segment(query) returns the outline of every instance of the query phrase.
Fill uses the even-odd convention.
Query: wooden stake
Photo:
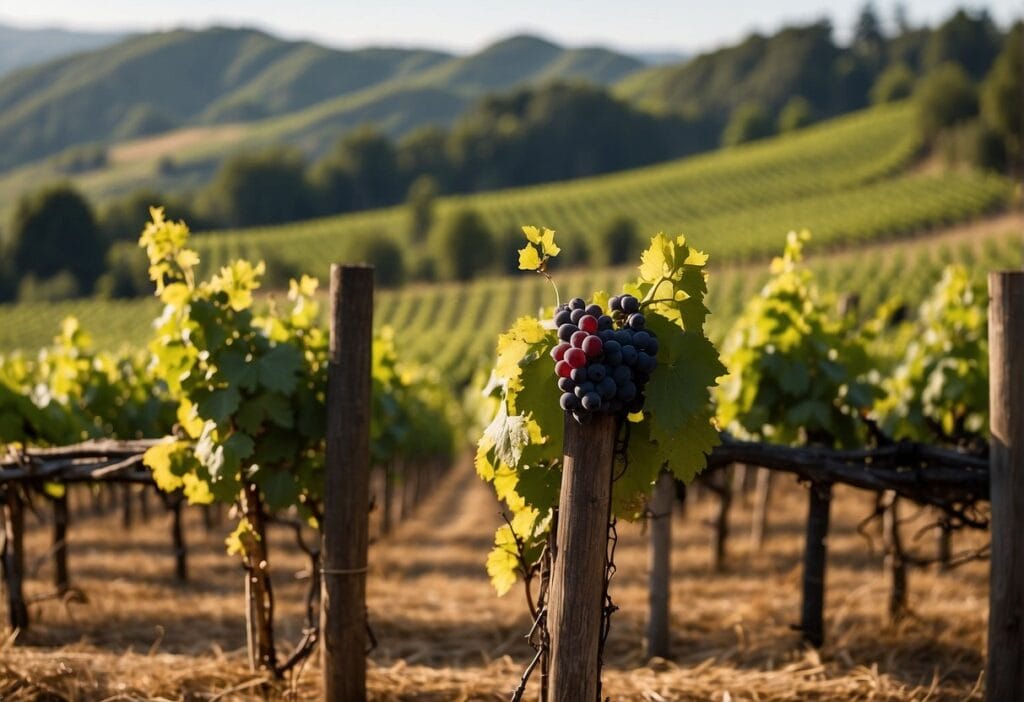
[[[28,611],[23,591],[23,583],[25,572],[25,566],[23,540],[24,530],[24,514],[22,501],[17,486],[9,485],[5,491],[3,510],[5,529],[4,549],[2,562],[7,593],[9,620],[11,628],[25,631],[29,625]]]
[[[990,449],[991,549],[990,605],[986,677],[986,701],[1024,700],[1024,342],[1024,272],[994,272],[989,274],[989,347],[991,444]]]
[[[563,470],[559,503],[559,515],[548,612],[548,621],[551,644],[548,702],[597,702],[600,681],[598,654],[604,604],[603,600],[609,526],[612,470],[617,426],[615,416],[598,415],[581,425],[567,412],[565,422]]]
[[[68,492],[69,486],[65,486],[65,493],[58,497],[53,498],[52,502],[53,512],[53,532],[54,574],[54,585],[59,594],[66,593],[69,587],[69,581],[67,561],[67,530],[69,518],[68,501]]]
[[[186,582],[188,578],[187,567],[187,551],[182,523],[182,507],[185,499],[180,496],[172,502],[172,538],[175,557],[175,579],[180,582]]]
[[[812,483],[810,487],[804,563],[802,612],[800,629],[806,642],[819,648],[824,642],[824,630],[823,617],[827,543],[830,515],[831,483]]]
[[[646,654],[648,658],[657,657],[666,658],[670,657],[670,597],[671,575],[672,519],[675,494],[675,480],[669,472],[662,472],[656,481],[649,505],[650,516],[649,521],[650,538],[649,559],[650,566],[649,587],[649,617],[647,627]]]
[[[773,472],[766,468],[758,468],[757,473],[751,531],[751,548],[756,551],[762,548],[767,530],[769,509],[773,478]]]
[[[330,278],[331,322],[328,379],[323,540],[322,553],[321,641],[325,699],[331,702],[363,702],[366,698],[366,665],[367,635],[366,584],[369,496],[373,271],[372,267],[332,265]]]
[[[906,613],[907,601],[907,573],[899,526],[899,499],[895,492],[887,490],[883,498],[883,537],[885,548],[884,570],[889,581],[890,591],[888,612],[891,622],[899,621]]]

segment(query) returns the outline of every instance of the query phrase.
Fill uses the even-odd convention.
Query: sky
[[[570,46],[601,45],[632,51],[667,51],[693,53],[733,42],[754,31],[770,32],[784,24],[830,17],[840,40],[846,39],[864,0],[728,0],[724,2],[681,0],[437,0],[416,2],[407,0],[207,0],[0,0],[0,22],[22,26],[58,26],[75,29],[144,31],[185,26],[196,28],[216,24],[258,27],[284,37],[310,39],[335,47],[358,47],[370,45],[421,46],[463,52],[479,48],[494,40],[519,32],[536,33]],[[1022,0],[991,0],[984,2],[945,0],[908,0],[904,2],[911,24],[934,24],[951,14],[958,5],[987,9],[996,21],[1005,26],[1024,15]],[[884,0],[874,2],[882,21],[890,22],[895,2]]]

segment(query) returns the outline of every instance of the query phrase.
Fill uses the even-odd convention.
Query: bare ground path
[[[607,652],[604,693],[616,700],[762,700],[980,700],[987,594],[987,563],[976,563],[950,574],[912,571],[910,599],[913,616],[895,627],[887,624],[880,553],[872,553],[855,527],[872,510],[871,496],[837,490],[830,547],[826,618],[829,641],[820,652],[805,649],[790,627],[797,617],[805,490],[788,480],[780,480],[766,547],[755,552],[746,543],[750,509],[741,499],[731,518],[734,532],[727,572],[713,575],[708,568],[710,499],[692,505],[686,518],[676,514],[672,598],[673,660],[644,661],[641,646],[646,604],[646,540],[639,526],[622,525],[612,595],[619,606]],[[237,563],[222,552],[227,523],[206,535],[196,513],[189,522],[193,580],[184,587],[172,582],[167,518],[162,515],[123,533],[117,516],[83,517],[71,526],[71,575],[89,600],[84,604],[43,603],[33,606],[34,629],[17,644],[0,645],[0,700],[252,699],[261,696],[317,700],[319,671],[314,660],[291,680],[260,693],[263,678],[251,675],[244,666],[241,579]],[[374,700],[507,700],[532,651],[522,639],[530,623],[520,588],[497,599],[482,567],[500,519],[497,503],[466,461],[452,471],[414,517],[371,546],[368,590],[370,619],[379,645],[370,658],[369,689]],[[300,631],[305,582],[295,578],[307,565],[283,532],[273,535],[271,555],[277,584],[279,630],[284,643],[295,641]],[[34,524],[29,540],[30,555],[46,553],[49,529]],[[45,592],[51,573],[44,558],[29,583],[30,595]],[[978,541],[977,536],[957,537],[958,549]],[[924,514],[905,528],[909,536],[923,522]],[[914,547],[928,550],[932,541],[926,534]]]

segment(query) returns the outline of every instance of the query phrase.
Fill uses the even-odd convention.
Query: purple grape
[[[570,315],[571,322],[574,324],[578,324],[579,320],[585,315],[585,311],[581,309],[573,309]]]
[[[622,296],[620,299],[620,304],[622,311],[628,315],[638,312],[639,308],[639,302],[636,297],[627,294]]]
[[[556,314],[554,318],[554,322],[556,326],[560,326],[571,322],[571,315],[570,311],[566,310],[561,310]]]
[[[571,380],[576,383],[581,383],[586,382],[589,378],[589,371],[587,366],[581,366],[583,367],[576,368],[571,371],[570,376]]]
[[[579,330],[574,324],[561,324],[558,329],[558,337],[560,341],[569,342],[573,333]]]
[[[585,308],[586,314],[598,318],[603,315],[603,311],[599,305],[592,303]]]
[[[560,398],[560,405],[563,410],[568,411],[577,409],[579,405],[579,400],[574,394],[566,392],[562,394]]]
[[[572,299],[569,303],[569,308],[573,310],[585,310],[586,306],[585,301],[581,298],[577,297]]]
[[[602,364],[598,363],[593,363],[588,366],[588,379],[595,383],[600,383],[606,377],[607,373],[606,367]]]
[[[583,396],[581,404],[585,410],[592,411],[596,411],[600,408],[601,402],[601,398],[599,394],[592,391]]]
[[[563,392],[567,392],[571,393],[574,389],[576,384],[569,378],[558,378],[558,385],[559,389]]]
[[[627,319],[627,325],[635,331],[642,330],[646,321],[644,315],[638,312],[630,315]]]

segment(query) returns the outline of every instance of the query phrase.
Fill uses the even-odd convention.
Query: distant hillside
[[[63,56],[104,47],[124,39],[124,34],[83,32],[52,28],[29,29],[0,24],[0,76],[21,68],[37,64]]]
[[[834,43],[827,22],[807,26],[787,28],[772,36],[752,35],[739,44],[700,55],[685,63],[653,67],[630,76],[615,87],[618,95],[653,110],[698,113],[722,119],[738,106],[752,100],[757,101],[774,114],[793,95],[804,95],[821,114],[832,114],[863,106],[872,76],[848,75],[842,61],[846,52]]]
[[[429,123],[448,123],[460,113],[467,101],[484,93],[569,77],[607,85],[642,67],[638,60],[601,49],[566,49],[537,38],[520,36],[507,39],[470,56],[456,57],[435,51],[394,49],[334,50],[310,43],[285,41],[254,30],[216,28],[200,31],[176,31],[138,36],[104,49],[27,69],[0,81],[0,169],[6,169],[84,143],[121,140],[192,125],[249,122],[288,115],[280,128],[289,140],[302,143],[306,127],[321,131],[373,119],[395,134]]]

